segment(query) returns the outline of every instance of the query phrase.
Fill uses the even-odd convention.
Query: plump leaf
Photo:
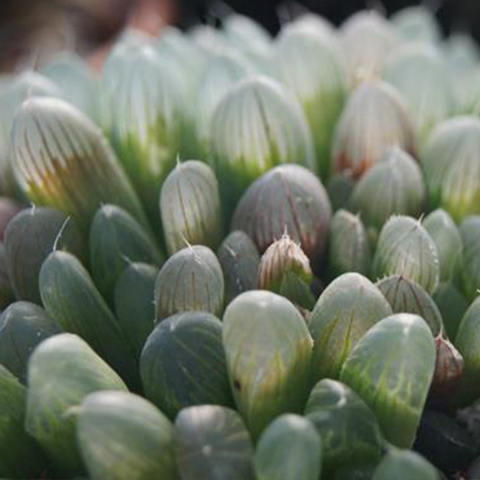
[[[331,473],[340,469],[354,469],[363,468],[377,462],[381,455],[384,442],[377,419],[372,411],[358,395],[345,384],[329,379],[324,379],[317,383],[311,392],[305,410],[306,418],[310,420],[315,426],[322,439],[322,455],[326,471]]]
[[[255,472],[257,480],[283,480],[287,478],[302,480],[319,480],[322,462],[322,446],[320,437],[310,421],[298,415],[292,414],[284,414],[275,419],[264,431],[260,438],[256,447],[254,459]]]
[[[315,381],[324,378],[338,378],[341,369],[350,352],[367,331],[380,320],[392,314],[392,309],[380,291],[365,277],[356,273],[346,273],[335,280],[323,291],[312,312],[309,324],[309,328],[314,341],[313,358],[313,374]]]
[[[77,439],[82,458],[92,480],[144,480],[149,478],[159,480],[176,480],[178,476],[174,455],[173,426],[169,420],[149,402],[138,396],[125,392],[96,392],[87,396],[79,407],[77,419]]]
[[[62,328],[47,314],[43,308],[30,302],[20,301],[12,304],[0,315],[0,362],[24,384],[26,384],[27,368],[29,358],[36,346],[49,337],[63,332]]]
[[[71,334],[60,334],[46,340],[39,345],[31,357],[28,369],[27,409],[25,425],[26,431],[36,439],[48,456],[57,473],[68,478],[84,473],[84,467],[76,441],[75,430],[76,420],[71,408],[79,405],[88,394],[100,390],[127,390],[126,386],[117,374],[80,338]]]
[[[395,314],[381,321],[371,328],[357,344],[350,354],[341,371],[340,380],[354,389],[376,414],[384,436],[392,444],[402,448],[408,448],[412,446],[434,372],[435,364],[435,343],[429,327],[422,318],[411,314]]]
[[[223,340],[227,361],[230,382],[238,410],[242,415],[252,435],[256,438],[271,420],[281,413],[290,412],[299,412],[303,409],[310,386],[312,341],[304,320],[292,303],[280,296],[271,292],[254,290],[241,294],[227,307],[223,319]]]
[[[233,402],[228,379],[225,355],[222,342],[222,323],[211,314],[204,312],[186,312],[169,317],[161,322],[149,336],[143,349],[140,362],[140,368],[145,394],[163,412],[173,419],[181,409],[192,405],[215,404],[230,406]]]
[[[181,478],[185,480],[202,480],[206,479],[215,480],[251,480],[255,478],[253,466],[253,446],[248,432],[240,416],[235,411],[225,407],[212,405],[204,405],[184,408],[175,419],[174,430],[174,438],[177,464],[180,472]]]

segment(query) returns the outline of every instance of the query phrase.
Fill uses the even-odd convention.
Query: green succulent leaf
[[[217,180],[212,169],[204,163],[195,160],[191,160],[183,163],[178,163],[176,167],[169,175],[162,186],[160,198],[160,208],[164,234],[168,252],[172,254],[188,245],[205,245],[213,249],[217,248],[221,241],[223,228],[222,226],[220,200]]]
[[[97,287],[109,304],[113,304],[115,285],[123,272],[132,262],[142,262],[155,265],[159,267],[164,263],[164,256],[148,231],[130,214],[121,208],[114,205],[103,205],[95,214],[90,229],[89,241],[91,270],[93,279]]]
[[[333,379],[338,378],[342,367],[348,356],[357,343],[370,328],[384,318],[392,314],[392,309],[378,288],[373,285],[368,279],[357,273],[347,273],[334,280],[322,293],[313,309],[309,324],[309,328],[314,341],[313,356],[313,378],[317,380],[328,377]]]
[[[379,160],[363,176],[354,188],[351,200],[353,210],[359,212],[366,225],[380,230],[392,214],[400,214],[417,216],[422,212],[425,199],[425,188],[421,170],[413,158],[398,147],[388,147]]]
[[[463,221],[468,215],[479,214],[480,210],[480,120],[473,116],[462,116],[449,119],[441,123],[433,130],[420,154],[421,165],[427,185],[430,205],[433,208],[441,208],[448,212],[456,222]]]
[[[440,265],[440,280],[444,282],[450,281],[455,277],[458,266],[461,260],[462,252],[462,240],[459,231],[452,218],[448,213],[440,209],[438,209],[426,216],[423,222],[424,227],[434,241],[438,254]]]
[[[224,213],[228,216],[233,210],[238,199],[251,182],[271,168],[279,164],[295,161],[314,170],[314,145],[310,130],[302,110],[294,97],[278,83],[265,77],[254,76],[242,81],[236,85],[222,98],[214,112],[211,124],[211,144],[212,164],[219,180]]]
[[[413,480],[438,480],[438,476],[436,468],[429,462],[420,455],[414,451],[391,449],[387,453],[378,466],[373,475],[372,480],[403,480],[406,478]]]
[[[258,251],[254,243],[249,236],[242,231],[236,230],[229,234],[222,243],[218,251],[218,257],[223,271],[225,284],[225,302],[227,305],[238,295],[246,291],[255,289],[257,286],[258,270],[260,259]]]
[[[458,330],[460,322],[469,306],[469,302],[457,288],[456,286],[451,283],[440,283],[432,297],[441,313],[446,333],[449,338],[454,339]]]
[[[293,304],[279,295],[266,291],[254,290],[242,294],[235,298],[226,309],[223,319],[223,339],[230,382],[237,407],[255,439],[274,417],[286,412],[299,412],[303,409],[311,384],[311,355],[312,341],[304,320]]]
[[[439,284],[440,268],[438,255],[435,244],[420,222],[410,217],[404,216],[392,216],[384,226],[380,234],[374,258],[373,270],[375,278],[380,278],[397,274],[415,282],[425,289],[431,295]]]
[[[467,298],[471,301],[477,298],[480,288],[480,216],[476,215],[466,218],[461,224],[459,229],[462,240],[463,249],[460,267],[460,280],[463,291]]]
[[[341,371],[340,380],[355,390],[376,415],[386,440],[401,448],[408,448],[412,446],[434,372],[436,352],[434,338],[426,322],[420,317],[410,314],[395,314],[381,321],[371,328],[357,344],[350,354]]]
[[[97,126],[81,112],[63,100],[44,97],[33,97],[26,100],[18,110],[14,122],[11,139],[13,171],[20,187],[27,197],[37,205],[53,207],[71,214],[82,230],[87,231],[92,218],[97,209],[104,203],[113,203],[123,208],[136,217],[138,221],[148,228],[148,222],[135,191],[118,163],[117,159]]]
[[[477,298],[470,306],[461,320],[454,342],[454,344],[464,359],[464,371],[456,390],[455,395],[454,403],[459,406],[465,406],[477,399],[480,394],[480,387],[477,380],[480,370],[480,298]]]
[[[43,308],[35,304],[23,301],[19,301],[12,304],[3,311],[0,317],[0,364],[2,364],[24,384],[26,384],[27,371],[27,367],[30,356],[37,345],[47,338],[63,332],[62,328],[47,314]]]
[[[47,467],[47,461],[38,445],[27,433],[24,427],[26,407],[26,389],[10,371],[0,365],[0,477],[5,478],[36,478]]]
[[[173,425],[165,416],[146,400],[134,394],[118,391],[94,392],[87,396],[79,407],[76,422],[77,442],[85,465],[92,480],[143,480],[149,478],[160,480],[176,480],[178,476],[174,455],[173,432]]]
[[[50,254],[43,264],[40,272],[39,283],[43,303],[47,312],[65,331],[79,335],[106,361],[119,373],[131,387],[138,388],[140,383],[137,365],[125,339],[125,335],[118,321],[95,286],[88,272],[74,256],[65,252],[56,251]]]
[[[374,464],[381,458],[384,442],[379,425],[374,413],[354,391],[346,385],[334,380],[324,379],[317,383],[311,392],[305,410],[306,418],[310,420],[315,426],[322,439],[322,454],[326,471],[330,473],[343,469],[358,469]]]
[[[394,313],[408,313],[415,314],[423,318],[430,328],[434,337],[444,334],[443,320],[440,311],[431,297],[420,285],[400,275],[395,275],[385,278],[375,284],[389,303]]]
[[[169,317],[161,322],[149,336],[142,351],[140,362],[140,370],[145,394],[160,410],[173,419],[181,409],[192,405],[213,404],[231,406],[233,402],[229,384],[224,350],[222,340],[222,322],[211,314],[203,312],[186,312]]]
[[[334,278],[345,273],[354,272],[367,276],[371,270],[372,256],[367,232],[360,217],[340,208],[334,215],[330,226],[328,247],[328,262],[330,275]]]
[[[155,309],[154,300],[154,288],[159,269],[155,266],[142,263],[131,263],[123,272],[118,279],[115,288],[115,313],[132,351],[134,354],[135,358],[139,359],[143,347],[148,336],[154,328]]]
[[[126,386],[117,374],[80,338],[71,334],[60,334],[46,340],[37,347],[30,359],[28,370],[28,378],[27,405],[25,427],[27,432],[38,441],[49,458],[57,473],[68,478],[80,475],[85,471],[76,440],[76,418],[72,411],[72,407],[78,406],[88,394],[100,390],[127,390]]]
[[[182,410],[175,419],[174,430],[174,438],[177,464],[182,479],[197,480],[203,480],[207,478],[213,480],[251,480],[255,478],[253,466],[253,457],[254,451],[251,439],[243,421],[237,412],[225,407],[214,405],[191,406]]]
[[[310,421],[298,415],[292,414],[283,414],[270,423],[261,436],[256,447],[254,459],[255,472],[257,480],[283,480],[287,478],[302,480],[319,480],[322,463],[322,446],[320,437]]]
[[[330,160],[332,143],[335,125],[343,109],[347,91],[347,72],[340,58],[339,48],[334,42],[333,35],[322,36],[316,33],[299,28],[298,24],[284,27],[275,43],[274,59],[279,78],[295,95],[303,109],[314,138],[317,169],[323,179],[328,178],[331,169]]]
[[[217,316],[221,316],[224,304],[224,286],[223,273],[219,261],[213,252],[207,246],[195,245],[183,249],[172,255],[165,263],[158,274],[155,286],[155,296],[156,318],[157,323],[165,318],[180,312],[191,311],[202,311],[209,312]]]
[[[87,261],[87,249],[81,233],[72,219],[65,213],[54,209],[34,206],[18,213],[8,224],[5,234],[5,240],[6,266],[11,283],[17,299],[29,301],[41,306],[42,302],[39,289],[39,275],[41,267],[44,261],[52,251],[57,250],[70,252],[86,265]]]

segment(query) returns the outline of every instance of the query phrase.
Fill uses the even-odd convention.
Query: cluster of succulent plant
[[[480,122],[478,118],[480,53],[472,39],[462,34],[443,38],[433,14],[423,7],[407,8],[388,19],[374,11],[358,12],[337,29],[321,17],[307,13],[286,23],[275,39],[249,18],[230,13],[217,28],[203,24],[186,33],[168,26],[155,39],[130,30],[117,39],[98,80],[73,53],[62,53],[37,70],[0,79],[0,478],[16,479],[169,480],[439,480],[471,467],[475,479],[480,454],[479,415],[480,375]]]

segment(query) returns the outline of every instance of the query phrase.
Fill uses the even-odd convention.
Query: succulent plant
[[[449,338],[454,339],[456,335],[460,322],[468,308],[469,304],[467,300],[457,288],[456,286],[451,283],[447,283],[441,282],[433,294],[432,297],[441,313],[445,330]]]
[[[314,308],[309,323],[309,328],[314,341],[313,356],[313,379],[318,380],[324,378],[338,378],[343,365],[350,353],[357,343],[369,329],[379,321],[392,314],[392,309],[380,291],[365,277],[357,273],[346,273],[336,279],[323,291]]]
[[[169,175],[162,186],[160,200],[160,208],[164,234],[168,251],[170,255],[184,248],[188,245],[205,245],[213,249],[217,248],[222,238],[222,229],[221,210],[218,183],[214,173],[210,167],[204,163],[195,160],[191,160],[183,163],[177,163],[176,167]]]
[[[75,53],[66,51],[57,55],[47,63],[41,67],[40,73],[50,80],[57,86],[60,91],[60,96],[97,122],[100,120],[100,113],[98,107],[98,102],[99,90],[96,79],[83,59]]]
[[[310,394],[305,411],[306,418],[314,424],[322,440],[322,455],[325,473],[330,473],[342,468],[349,469],[360,469],[377,463],[381,456],[384,445],[384,441],[375,414],[353,390],[343,383],[329,379],[323,379],[316,384]]]
[[[407,153],[396,147],[388,147],[377,162],[363,176],[356,185],[353,191],[351,199],[352,209],[361,213],[362,219],[366,225],[380,230],[392,214],[402,214],[417,217],[423,210],[425,198],[425,188],[421,170],[413,158]]]
[[[405,104],[399,93],[391,86],[381,81],[365,81],[355,88],[348,100],[336,127],[333,154],[333,168],[336,173],[345,173],[355,178],[359,178],[380,159],[387,147],[397,146],[411,154],[415,148],[415,143],[413,126]],[[368,116],[364,113],[368,111]]]
[[[0,442],[2,446],[0,450],[0,476],[4,478],[35,478],[46,468],[47,462],[40,448],[26,432],[24,428],[26,401],[26,388],[19,382],[17,378],[0,364]]]
[[[327,194],[321,182],[309,170],[297,165],[283,165],[272,169],[257,180],[250,186],[241,199],[234,214],[232,225],[232,230],[244,230],[253,240],[261,254],[275,241],[279,239],[285,231],[295,242],[299,243],[315,269],[321,261],[325,249],[331,214],[331,209]]]
[[[34,206],[20,212],[9,222],[5,234],[5,259],[9,278],[17,299],[30,301],[41,305],[38,277],[42,264],[49,254],[57,250],[70,252],[86,265],[86,246],[82,235],[75,222],[65,213],[54,209]]]
[[[385,65],[384,78],[387,82],[396,87],[408,104],[411,115],[415,125],[418,139],[420,143],[425,142],[429,134],[436,124],[451,116],[455,110],[455,103],[454,94],[443,59],[437,50],[431,46],[412,44],[395,52]]]
[[[116,317],[125,335],[127,341],[136,359],[139,359],[143,347],[148,336],[154,328],[155,309],[154,300],[154,287],[159,270],[156,266],[143,263],[130,263],[119,277],[115,286],[114,299]]]
[[[352,83],[356,83],[361,76],[376,77],[380,76],[383,64],[391,50],[397,42],[396,33],[391,24],[383,17],[373,10],[368,11],[360,11],[351,16],[348,20],[343,23],[340,30],[341,39],[346,56],[349,62],[349,66]]]
[[[100,390],[128,390],[117,374],[80,338],[71,334],[60,334],[44,340],[35,350],[31,357],[28,368],[28,377],[27,404],[25,426],[27,431],[42,447],[57,473],[67,478],[82,474],[84,470],[75,435],[75,416],[70,408],[79,405],[88,394]]]
[[[17,182],[24,193],[37,205],[54,207],[71,214],[82,230],[86,231],[95,212],[102,203],[113,203],[124,208],[137,218],[144,226],[149,226],[139,200],[125,174],[118,163],[113,151],[105,141],[99,129],[86,116],[63,100],[52,98],[34,97],[25,101],[16,114],[12,132],[12,167]]]
[[[286,232],[281,238],[270,245],[261,257],[258,272],[258,289],[267,290],[280,294],[294,303],[304,308],[309,309],[313,308],[315,300],[310,290],[310,286],[313,276],[309,260],[299,245],[292,240]]]
[[[374,258],[373,270],[376,278],[398,274],[419,284],[430,294],[434,292],[439,283],[440,269],[438,255],[434,242],[419,221],[407,216],[392,216],[385,224],[380,234]]]
[[[43,308],[35,304],[23,301],[19,301],[8,306],[2,313],[0,317],[0,364],[2,364],[24,384],[26,384],[27,370],[28,361],[34,349],[45,339],[57,334],[62,333],[62,328],[47,314]]]
[[[478,340],[480,333],[480,299],[477,298],[470,306],[467,310],[460,323],[454,342],[454,344],[464,359],[464,372],[457,386],[455,394],[455,406],[466,406],[470,404],[480,396],[480,387],[476,379],[480,371],[480,365],[479,344]]]
[[[169,316],[186,311],[202,311],[209,312],[220,317],[224,306],[224,283],[222,270],[219,261],[213,252],[207,247],[199,245],[193,245],[183,249],[172,255],[165,263],[158,274],[155,286],[155,312],[157,323]]]
[[[427,186],[430,204],[431,208],[442,208],[448,212],[457,223],[469,215],[480,213],[480,190],[479,186],[480,172],[480,120],[472,116],[463,116],[449,119],[439,124],[433,131],[421,152],[420,159]]]
[[[354,272],[367,276],[371,270],[372,256],[368,236],[364,225],[359,215],[355,215],[345,210],[339,209],[333,216],[330,226],[328,247],[328,266],[330,275],[334,278],[345,273]]]
[[[159,224],[158,199],[161,184],[175,164],[180,148],[180,137],[182,125],[182,92],[174,69],[161,60],[153,47],[145,43],[132,46],[120,45],[111,52],[112,59],[107,60],[106,71],[102,83],[106,106],[109,110],[107,129],[113,145],[119,158],[142,200],[152,224]]]
[[[78,409],[76,427],[79,450],[90,477],[94,480],[140,480],[153,477],[158,480],[176,480],[178,476],[174,455],[173,434],[173,426],[169,420],[149,402],[137,395],[120,391],[99,391],[87,396]]]
[[[463,291],[468,299],[472,301],[478,296],[480,285],[480,216],[476,215],[464,220],[461,224],[459,229],[462,240],[463,249],[460,261],[460,278]]]
[[[176,417],[174,427],[174,438],[177,464],[182,478],[194,480],[202,480],[207,478],[213,480],[254,480],[253,457],[254,451],[251,439],[243,421],[236,411],[226,407],[215,405],[202,405],[184,408]]]
[[[79,335],[108,363],[121,375],[129,386],[135,389],[139,387],[139,377],[134,356],[130,350],[123,331],[118,321],[95,286],[88,272],[74,256],[66,252],[56,251],[49,255],[44,262],[40,271],[39,284],[42,301],[46,311],[65,331]]]
[[[440,280],[446,282],[451,281],[454,277],[462,256],[462,240],[459,231],[452,218],[448,213],[441,209],[437,209],[426,216],[423,222],[424,227],[434,242],[437,250],[440,264]]]
[[[223,319],[223,342],[226,355],[229,378],[237,408],[243,417],[253,437],[257,438],[270,421],[278,415],[287,412],[299,412],[303,409],[310,387],[312,341],[305,322],[292,303],[280,296],[271,292],[254,290],[242,294],[235,298],[226,309]],[[284,342],[285,335],[289,338],[288,344]]]
[[[404,450],[390,449],[375,470],[372,480],[402,480],[406,478],[413,480],[438,480],[438,476],[436,468],[419,454],[413,451]]]
[[[302,480],[317,480],[320,476],[322,461],[322,451],[321,440],[319,435],[310,421],[298,415],[292,414],[285,414],[278,417],[268,425],[261,436],[256,447],[254,459],[255,472],[257,480],[281,480],[288,478]]]
[[[131,214],[119,207],[109,204],[105,204],[95,214],[90,229],[89,239],[91,272],[96,285],[106,300],[111,304],[113,303],[115,286],[122,272],[133,262],[143,262],[156,265],[160,267],[163,263],[164,259],[163,255],[148,231],[143,228]]]
[[[348,357],[341,371],[340,380],[355,390],[372,409],[377,417],[386,440],[397,447],[408,448],[412,446],[431,382],[434,374],[436,353],[434,338],[427,324],[421,317],[410,314],[396,314],[382,320],[375,325],[361,338]]]
[[[265,77],[254,76],[239,83],[223,96],[213,115],[211,125],[211,161],[219,181],[223,207],[227,216],[232,212],[238,199],[251,182],[277,164],[294,161],[313,169],[315,168],[313,140],[304,113],[294,97],[278,83]]]
[[[228,379],[225,355],[222,342],[222,323],[211,314],[203,312],[184,312],[167,318],[161,322],[149,336],[142,351],[140,363],[141,376],[146,395],[160,410],[173,419],[181,409],[192,405],[213,404],[231,406],[233,402]]]
[[[342,111],[346,96],[347,86],[347,74],[331,37],[323,38],[317,34],[310,31],[301,30],[294,23],[293,27],[284,27],[276,41],[274,57],[278,77],[295,95],[302,107],[312,132],[315,145],[316,169],[320,174],[321,178],[325,179],[329,176],[331,167],[330,163],[331,149],[335,125]]]
[[[399,37],[404,41],[411,42],[423,42],[435,44],[441,40],[441,29],[439,24],[435,17],[435,13],[429,9],[427,4],[420,4],[422,5],[403,8],[392,16],[391,21],[395,28]]]
[[[258,251],[255,245],[248,235],[242,231],[236,230],[229,234],[222,243],[218,251],[218,257],[223,271],[225,284],[225,304],[228,305],[233,298],[246,291],[257,289],[258,279],[258,270],[260,259]]]

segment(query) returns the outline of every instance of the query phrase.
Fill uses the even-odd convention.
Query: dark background
[[[115,35],[127,24],[156,34],[163,23],[176,25],[187,28],[201,21],[213,22],[231,9],[256,19],[274,34],[279,30],[280,18],[294,17],[304,8],[321,14],[337,25],[359,9],[372,8],[383,11],[388,15],[406,6],[417,5],[422,2],[407,0],[226,0],[221,1],[215,0],[0,0],[0,72],[15,70],[24,65],[34,65],[37,60],[65,47],[72,47],[87,58],[95,68],[100,68]],[[445,32],[460,30],[470,32],[480,44],[480,0],[423,0],[435,12]]]
[[[401,0],[297,0],[293,2],[277,0],[225,0],[224,3],[230,6],[239,13],[243,13],[256,19],[263,24],[274,34],[279,28],[279,22],[277,14],[279,7],[293,12],[303,7],[323,15],[335,24],[338,25],[350,15],[359,10],[367,8],[375,8],[389,14],[407,6],[423,4],[435,11],[445,32],[456,30],[470,31],[480,42],[480,0],[427,0],[421,1]],[[208,11],[207,2],[200,0],[184,0],[184,22],[190,22],[196,15],[205,16]]]

